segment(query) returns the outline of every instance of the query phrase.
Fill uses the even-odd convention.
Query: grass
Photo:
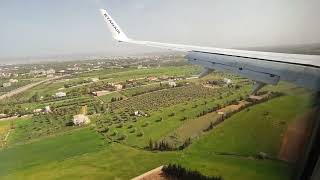
[[[200,68],[196,66],[194,66],[186,65],[188,66],[170,67],[152,68],[144,69],[137,69],[121,72],[103,75],[99,76],[103,79],[107,79],[112,78],[109,82],[115,82],[122,81],[130,79],[143,78],[149,76],[160,76],[164,75],[169,76],[188,76],[192,75],[197,74],[200,72]]]
[[[92,179],[130,179],[158,166],[172,162],[181,164],[185,167],[195,169],[206,175],[221,175],[225,180],[268,179],[289,179],[291,171],[290,166],[283,162],[266,160],[259,160],[251,158],[234,156],[218,155],[214,152],[218,150],[231,152],[236,151],[244,153],[252,154],[256,153],[255,149],[270,153],[276,148],[279,141],[275,139],[275,135],[279,140],[279,135],[284,128],[263,122],[272,119],[276,119],[271,122],[277,122],[276,117],[280,119],[293,119],[297,114],[297,110],[302,111],[308,104],[304,96],[285,96],[251,107],[249,111],[243,111],[233,116],[218,127],[194,143],[184,151],[174,152],[152,152],[136,149],[117,143],[105,144],[99,135],[87,128],[60,135],[42,139],[31,143],[16,145],[0,151],[0,179],[36,179],[41,177],[45,179],[85,179],[89,177]],[[155,122],[145,128],[149,128],[154,124],[149,133],[145,130],[144,136],[154,136],[166,129]],[[254,136],[257,140],[264,140],[265,144],[259,144],[252,141]],[[260,114],[269,111],[267,120]],[[223,137],[219,131],[219,127],[223,132]],[[300,105],[295,104],[298,100]],[[258,134],[252,134],[253,131]]]
[[[72,117],[66,117],[60,118],[48,116],[32,116],[34,117],[19,118],[13,121],[14,128],[15,128],[10,135],[8,139],[8,144],[10,145],[18,143],[23,143],[27,141],[33,141],[31,140],[42,138],[46,136],[50,136],[63,132],[69,131],[75,129],[79,128],[78,127],[68,126],[65,125],[66,122],[70,121]]]
[[[183,152],[183,158],[179,158],[175,163],[179,163],[184,167],[198,171],[205,175],[214,176],[222,176],[226,180],[247,180],[251,179],[268,180],[289,180],[292,172],[292,168],[287,164],[279,161],[261,160],[252,159],[240,157],[217,155],[209,151],[205,153],[193,153]]]
[[[1,137],[2,134],[7,132],[10,127],[10,122],[11,124],[10,120],[5,120],[7,121],[0,121],[0,139],[2,136]]]
[[[198,170],[207,175],[219,175],[223,176],[225,180],[234,180],[257,179],[265,180],[270,179],[289,179],[290,168],[284,163],[274,161],[249,159],[245,158],[216,155],[209,152],[205,153],[196,153],[187,151],[173,152],[151,152],[137,149],[116,143],[102,145],[102,143],[98,135],[88,129],[81,130],[28,144],[21,145],[0,151],[1,164],[0,165],[0,178],[3,179],[86,179],[130,179],[152,169],[164,164],[173,163],[179,163],[186,167]]]
[[[43,139],[42,140],[26,144],[13,146],[0,151],[0,157],[1,161],[0,166],[0,175],[2,176],[6,175],[11,172],[15,172],[20,171],[24,169],[31,169],[35,166],[42,165],[55,161],[62,161],[69,158],[83,154],[91,152],[95,152],[99,151],[104,143],[99,137],[99,135],[93,131],[87,128],[79,130],[73,131],[53,138]]]
[[[112,98],[116,98],[117,99],[123,97],[121,98],[125,98],[125,96],[124,96],[118,92],[112,92],[109,94],[98,97],[99,99],[106,103],[110,103],[112,99]]]
[[[156,82],[158,83],[154,83],[141,86],[137,87],[130,88],[126,89],[120,93],[128,97],[134,96],[137,95],[143,94],[147,92],[150,92],[159,90],[164,89],[169,87],[165,86],[162,86],[161,88],[160,83],[161,82]]]
[[[284,96],[269,101],[246,109],[236,114],[219,125],[212,131],[204,137],[192,145],[189,150],[193,152],[215,152],[234,153],[247,156],[251,156],[256,155],[260,152],[264,152],[273,157],[276,157],[280,147],[284,131],[289,123],[300,116],[302,116],[309,106],[308,98],[304,96]]]

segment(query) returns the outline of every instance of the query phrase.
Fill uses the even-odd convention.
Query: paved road
[[[10,97],[23,92],[31,88],[43,83],[53,80],[63,77],[64,76],[58,76],[50,78],[44,80],[32,83],[16,89],[9,92],[5,94],[0,96],[0,100],[2,100],[2,99]]]

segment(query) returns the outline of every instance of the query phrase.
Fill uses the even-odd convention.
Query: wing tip
[[[107,11],[107,10],[100,8],[101,15],[104,17],[105,21],[108,25],[108,27],[112,34],[112,37],[118,41],[120,41],[124,42],[129,41],[129,39],[126,35],[117,24],[110,15]]]

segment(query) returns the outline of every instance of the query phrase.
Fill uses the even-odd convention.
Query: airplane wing
[[[106,10],[100,8],[100,11],[110,30],[114,39],[120,42],[124,42],[129,43],[165,49],[177,51],[182,51],[187,53],[187,58],[190,63],[197,64],[203,66],[205,70],[200,76],[202,77],[208,74],[214,70],[233,73],[250,79],[256,82],[252,93],[254,94],[265,85],[268,84],[276,85],[281,80],[293,83],[299,86],[316,91],[320,90],[320,56],[311,55],[291,54],[267,52],[227,49],[186,45],[145,41],[135,40],[128,38]]]

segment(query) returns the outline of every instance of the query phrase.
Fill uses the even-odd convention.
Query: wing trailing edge
[[[252,51],[206,47],[166,43],[147,41],[134,40],[127,37],[127,36],[106,10],[100,8],[100,11],[111,32],[114,39],[118,41],[171,50],[187,52],[187,57],[190,63],[197,64],[203,66],[205,70],[200,76],[204,76],[215,70],[237,74],[250,79],[256,82],[253,91],[255,92],[266,84],[276,85],[281,80],[293,83],[304,88],[320,91],[320,56],[312,55],[292,54],[268,52]]]

